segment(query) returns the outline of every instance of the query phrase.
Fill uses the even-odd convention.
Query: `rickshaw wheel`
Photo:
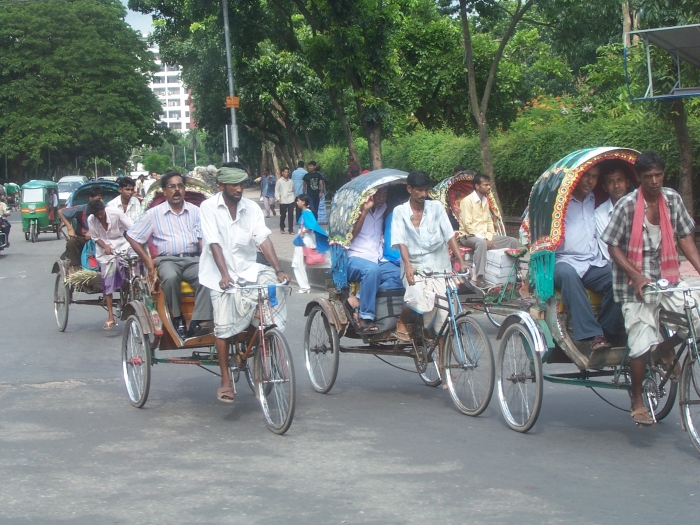
[[[258,347],[254,361],[254,373],[257,395],[262,407],[268,428],[275,434],[284,434],[290,427],[293,419],[295,407],[295,382],[292,358],[287,342],[281,332],[276,327],[265,331],[265,344]]]
[[[305,362],[308,375],[313,389],[317,392],[325,394],[331,390],[337,377],[339,362],[339,338],[337,330],[329,321],[321,306],[316,305],[310,312],[305,326],[304,339]]]
[[[143,407],[147,400],[150,388],[151,370],[151,361],[150,340],[148,335],[144,334],[139,320],[136,315],[132,315],[126,320],[122,341],[122,353],[123,375],[128,396],[132,405],[137,408]]]
[[[509,427],[518,432],[527,432],[533,427],[538,417],[541,407],[543,388],[542,366],[541,359],[535,348],[532,337],[526,328],[519,324],[513,324],[507,328],[502,338],[499,352],[498,361],[500,370],[498,380],[498,395],[503,415]]]
[[[66,329],[69,315],[70,295],[70,289],[68,284],[63,281],[62,273],[57,273],[56,278],[54,292],[54,309],[55,317],[59,331],[63,332]]]
[[[682,420],[691,442],[698,452],[700,452],[700,363],[693,354],[692,346],[684,361],[680,381],[680,403]]]
[[[658,386],[662,380],[661,375],[649,367],[649,377],[644,380],[643,387],[643,399],[648,410],[653,411],[655,417],[657,421],[664,419],[672,410],[677,396],[678,386],[678,382],[667,381],[664,394],[659,400],[658,393]],[[671,336],[666,326],[662,324],[660,327],[660,331],[664,340],[669,339]],[[651,392],[657,402],[655,407],[649,406],[649,401],[646,390],[651,390]]]
[[[57,240],[60,240],[61,230],[59,226],[57,225],[55,225],[55,231]]]
[[[480,414],[487,408],[493,392],[495,377],[495,370],[493,353],[489,340],[476,320],[469,316],[463,316],[455,320],[457,329],[456,336],[461,343],[461,353],[454,334],[450,332],[444,351],[445,358],[443,361],[445,365],[444,377],[451,397],[456,407],[465,415],[476,416]]]
[[[26,242],[27,241],[31,240],[30,239],[30,233],[31,232],[28,231],[24,232]]]
[[[418,373],[421,379],[427,386],[436,387],[443,383],[437,361],[437,354],[438,350],[437,348],[429,355],[424,356],[427,361],[421,362],[414,356],[414,362]],[[417,347],[420,352],[424,352],[423,347]]]
[[[257,346],[255,346],[251,349],[251,353],[246,361],[244,372],[247,382],[254,395],[256,392],[255,382],[253,373],[254,365],[254,361],[255,355],[257,351]]]

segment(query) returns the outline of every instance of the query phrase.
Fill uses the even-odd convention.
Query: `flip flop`
[[[411,342],[411,334],[408,332],[400,330],[396,330],[393,335],[394,335],[394,337],[400,341],[405,342]]]
[[[106,321],[103,326],[103,329],[109,331],[107,330],[112,330],[116,325],[115,321]]]
[[[651,426],[655,424],[654,420],[646,407],[641,407],[631,411],[631,416],[637,426]]]
[[[378,327],[372,322],[367,322],[361,325],[358,322],[356,329],[355,328],[356,333],[363,334],[374,333],[378,332]]]
[[[234,403],[234,394],[232,386],[225,386],[217,389],[217,399],[222,402],[227,403]]]

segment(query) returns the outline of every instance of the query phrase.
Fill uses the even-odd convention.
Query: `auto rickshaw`
[[[20,186],[15,183],[6,183],[5,186],[5,192],[7,201],[6,203],[10,211],[16,211],[20,209],[20,204],[21,190]]]
[[[527,432],[536,423],[541,407],[544,381],[588,387],[598,394],[595,389],[631,390],[626,342],[607,349],[592,350],[588,344],[574,340],[571,325],[571,316],[576,313],[568,311],[554,285],[555,250],[563,243],[566,210],[573,191],[582,175],[593,166],[606,162],[614,162],[626,172],[634,186],[638,182],[633,166],[639,152],[630,149],[609,147],[583,149],[572,153],[555,163],[541,175],[533,185],[529,200],[529,214],[526,225],[530,235],[529,281],[537,303],[526,311],[515,312],[505,318],[498,334],[500,345],[497,357],[497,391],[502,412],[509,427],[519,432]],[[657,422],[670,414],[677,394],[678,384],[668,379],[660,368],[652,363],[650,359],[643,387],[645,405]],[[588,292],[594,315],[599,311],[603,295]],[[608,199],[599,182],[594,191],[596,206]],[[558,364],[557,372],[545,372],[542,365]],[[564,371],[565,364],[571,365],[570,370]]]
[[[55,182],[42,180],[34,180],[24,184],[21,188],[21,209],[22,229],[27,241],[35,242],[39,234],[50,232],[56,234],[56,238],[60,240],[61,222],[56,208],[52,206],[52,198],[49,190],[52,190],[58,199],[58,186]]]

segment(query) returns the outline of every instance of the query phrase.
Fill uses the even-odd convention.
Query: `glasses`
[[[170,184],[166,186],[166,189],[170,190],[179,189],[185,189],[185,185],[181,183],[179,184]]]

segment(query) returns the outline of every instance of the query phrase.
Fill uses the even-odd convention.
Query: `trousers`
[[[274,197],[267,197],[263,197],[265,212],[266,210],[266,217],[270,218],[270,212],[271,210],[274,215],[275,211],[275,201]]]
[[[173,317],[181,317],[180,304],[181,295],[180,282],[185,281],[195,289],[195,304],[191,320],[202,321],[213,319],[213,309],[209,290],[205,287],[201,286],[198,279],[199,265],[199,257],[158,256],[156,260],[158,275],[161,281],[161,288],[165,296],[166,301],[170,308]]]
[[[487,258],[487,240],[475,236],[461,237],[460,242],[463,246],[470,247],[474,250],[472,259],[473,263],[473,277],[484,277]],[[518,248],[518,243],[516,239],[504,236],[494,235],[491,241],[495,244],[496,249],[507,248]]]
[[[316,218],[318,219],[318,211],[320,199],[320,195],[312,196],[314,195],[309,195],[310,202],[310,206],[309,207],[313,213]]]
[[[66,249],[64,253],[61,257],[70,261],[70,266],[79,267],[82,265],[81,261],[82,251],[88,239],[82,236],[77,236],[66,240]]]
[[[284,204],[280,203],[280,230],[283,231],[285,230],[285,221],[288,214],[288,232],[293,234],[294,228],[294,217],[296,205],[293,202],[288,204]]]
[[[590,266],[583,277],[579,277],[577,272],[570,264],[563,262],[555,263],[554,277],[555,287],[560,288],[562,300],[570,312],[575,340],[583,340],[603,334],[603,329],[611,335],[618,333],[622,317],[621,305],[614,302],[612,286],[612,269],[609,263],[602,267]],[[598,319],[594,317],[586,290],[603,294],[603,299]]]
[[[348,257],[348,281],[356,281],[360,283],[360,290],[359,294],[360,304],[360,318],[368,320],[374,320],[376,316],[376,295],[379,290],[384,290],[399,289],[403,288],[403,283],[401,277],[400,267],[390,262],[381,262],[377,263],[358,257]]]

